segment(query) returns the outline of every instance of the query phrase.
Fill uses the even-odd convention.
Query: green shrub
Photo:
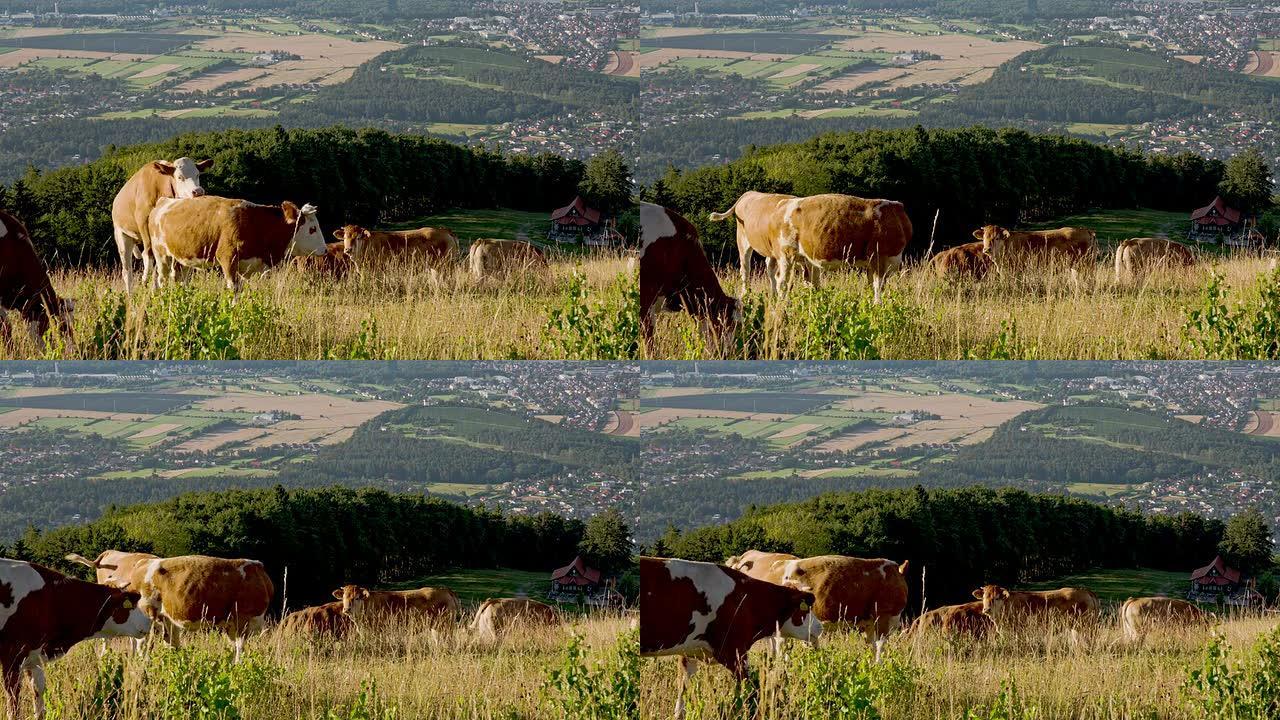
[[[1012,678],[1002,683],[1000,692],[989,707],[967,709],[964,720],[1037,720],[1042,717],[1038,708],[1022,699],[1017,690],[1016,682]]]
[[[612,649],[593,664],[588,664],[587,653],[579,636],[572,636],[559,666],[551,669],[543,686],[543,693],[555,716],[567,720],[634,720],[638,715],[640,669],[638,632],[632,631],[623,635]]]
[[[1221,277],[1212,273],[1199,305],[1190,311],[1182,330],[1185,339],[1192,349],[1209,359],[1250,359],[1269,360],[1280,359],[1280,269],[1260,277],[1257,284],[1257,297],[1246,301],[1238,301],[1233,307],[1228,305]]]
[[[879,359],[888,340],[899,333],[906,332],[919,316],[917,309],[888,295],[876,306],[871,295],[856,289],[793,287],[788,294],[785,309],[785,340],[788,344],[785,354],[790,357],[805,359],[856,360]]]
[[[371,317],[367,320],[361,321],[359,333],[348,343],[341,343],[329,349],[326,354],[328,360],[390,360],[395,358],[396,349],[380,338],[376,319]]]
[[[590,290],[582,276],[575,271],[569,281],[559,306],[551,309],[543,334],[552,356],[565,359],[612,360],[637,359],[639,351],[639,289],[637,279],[631,275],[621,277],[595,300],[589,297]]]
[[[282,674],[280,669],[253,653],[245,652],[237,664],[233,652],[214,653],[196,646],[156,649],[149,660],[147,675],[152,682],[160,684],[154,702],[155,716],[164,720],[240,720],[250,697],[265,691]]]
[[[145,304],[144,325],[149,346],[148,356],[163,359],[220,360],[238,359],[254,354],[246,351],[255,340],[261,342],[277,333],[281,312],[262,291],[246,289],[234,294],[220,288],[212,289],[193,284],[178,284],[168,286],[150,296]]]
[[[793,697],[792,708],[801,717],[816,720],[844,718],[879,719],[889,698],[899,694],[908,695],[916,684],[917,669],[892,654],[886,654],[878,664],[869,650],[850,644],[839,644],[816,649],[805,646],[793,646],[788,649],[787,686]]]
[[[1231,661],[1229,648],[1222,636],[1216,633],[1207,645],[1201,665],[1192,669],[1183,690],[1197,717],[1218,720],[1236,720],[1280,717],[1280,627],[1260,636],[1251,649],[1235,662]]]
[[[1005,321],[1001,321],[999,332],[989,345],[980,345],[967,352],[969,360],[1035,360],[1038,355],[1038,347],[1029,344],[1019,336],[1016,320],[1012,317]]]
[[[378,697],[376,683],[372,681],[361,682],[360,692],[349,707],[341,711],[330,709],[322,720],[395,720],[398,714],[398,710],[396,706],[380,701]]]

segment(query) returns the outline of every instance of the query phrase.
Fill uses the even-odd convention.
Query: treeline
[[[972,589],[986,583],[1013,585],[1098,569],[1145,567],[1169,570],[1188,570],[1213,558],[1224,529],[1222,522],[1187,513],[1171,516],[1150,516],[1057,495],[1031,494],[1021,490],[974,487],[934,490],[918,488],[828,494],[799,503],[752,510],[736,522],[684,532],[669,531],[648,550],[656,554],[717,562],[748,549],[788,552],[803,556],[833,554],[911,561],[908,582],[912,597],[909,607],[918,608],[923,589],[931,605],[965,601]]]
[[[462,146],[421,136],[392,134],[379,130],[338,127],[287,130],[278,126],[260,130],[234,130],[179,135],[163,142],[120,149],[110,148],[99,161],[43,173],[32,170],[0,193],[0,206],[11,210],[28,225],[41,256],[54,265],[102,265],[117,262],[110,215],[113,198],[132,172],[146,162],[183,156],[214,159],[216,164],[201,177],[208,192],[276,205],[283,200],[316,204],[325,230],[350,222],[371,226],[425,215],[452,208],[508,207],[542,211],[572,199],[585,170],[582,162],[553,155],[505,155],[481,148]]]
[[[548,570],[573,558],[583,534],[583,523],[551,514],[512,516],[423,497],[334,487],[293,491],[278,487],[259,490],[234,490],[184,495],[161,503],[114,509],[97,522],[45,532],[30,531],[8,548],[0,548],[1,555],[34,561],[88,578],[88,570],[62,559],[72,551],[92,558],[105,549],[150,552],[163,556],[194,554],[262,560],[277,586],[276,607],[286,596],[291,607],[327,601],[332,590],[346,583],[379,584],[403,581],[455,569],[505,567],[529,570]]]
[[[755,149],[736,162],[684,172],[671,169],[648,189],[648,198],[676,209],[696,225],[711,253],[728,256],[734,244],[732,223],[711,223],[706,214],[727,209],[746,190],[809,195],[830,192],[903,201],[914,225],[914,251],[921,252],[928,243],[935,213],[940,211],[936,240],[939,248],[970,241],[972,229],[987,223],[1010,225],[1099,209],[1143,207],[1183,211],[1214,196],[1224,165],[1187,152],[1176,156],[1149,155],[1057,135],[1034,134],[1012,129],[995,130],[979,126],[957,129],[916,128],[825,134],[801,143]]]

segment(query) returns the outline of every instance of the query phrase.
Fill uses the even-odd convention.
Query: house
[[[1254,241],[1257,233],[1250,228],[1250,219],[1240,210],[1229,206],[1219,195],[1209,204],[1193,211],[1190,215],[1192,227],[1188,237],[1197,242],[1225,243],[1231,245],[1243,245]]]
[[[1242,572],[1237,569],[1229,567],[1219,554],[1210,564],[1192,571],[1190,575],[1191,588],[1187,595],[1188,599],[1197,602],[1220,604],[1234,606],[1247,606],[1261,603],[1262,597],[1253,587],[1253,582],[1245,578]]]
[[[553,595],[557,594],[571,598],[575,598],[580,595],[592,595],[600,589],[602,575],[600,571],[587,565],[581,556],[577,556],[571,563],[552,572],[551,576],[552,590]]]
[[[581,196],[577,196],[567,205],[551,212],[552,231],[547,236],[558,243],[572,243],[599,246],[610,245],[621,239],[611,222],[598,210],[588,206]]]

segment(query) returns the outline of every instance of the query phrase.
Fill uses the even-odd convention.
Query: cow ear
[[[176,168],[173,164],[166,161],[154,161],[152,164],[153,169],[162,174],[167,175],[173,174]]]
[[[361,228],[360,233],[362,237],[367,239],[371,237],[372,233],[371,231],[365,228]]]
[[[739,570],[745,572],[750,570],[754,566],[754,561],[746,561],[739,564]]]
[[[345,242],[346,238],[345,232],[345,228],[337,228],[332,232],[332,236],[337,240]]]
[[[207,170],[214,165],[214,158],[209,158],[197,162],[196,167],[202,172]]]
[[[343,597],[343,591],[340,587],[339,589],[335,589],[332,593],[333,598],[341,600]]]
[[[295,223],[299,214],[299,210],[296,205],[289,201],[284,201],[281,206],[283,213],[285,222],[291,224]]]
[[[980,588],[973,590],[972,595],[975,599],[982,599],[984,595],[983,589]]]
[[[1002,589],[1001,593],[1000,593],[1002,598],[1006,598],[1006,599],[1010,597],[1010,591],[1007,589]]]
[[[983,240],[983,233],[982,229],[975,229],[972,233],[973,237],[978,240]]]
[[[370,597],[370,591],[366,588],[362,588],[361,591],[361,597],[366,598]]]
[[[1011,235],[1010,230],[1002,228],[999,234],[1002,239],[1008,239]]]

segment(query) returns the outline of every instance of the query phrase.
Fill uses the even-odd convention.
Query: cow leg
[[[749,243],[739,234],[737,241],[739,253],[740,265],[740,278],[741,284],[739,297],[744,297],[747,292],[749,287],[748,282],[750,270],[752,251]],[[768,258],[766,258],[766,267],[768,262]]]
[[[698,661],[695,659],[681,656],[680,661],[682,672],[678,679],[678,689],[675,710],[675,716],[676,720],[681,720],[684,716],[685,709],[684,704],[684,696],[687,683],[697,671]]]
[[[33,691],[33,700],[35,719],[41,720],[45,717],[46,711],[43,695],[46,688],[46,679],[41,658],[29,659],[34,656],[30,656],[25,669],[31,680]]]
[[[131,292],[132,280],[132,274],[133,252],[137,244],[136,240],[125,233],[120,227],[116,226],[114,230],[114,237],[122,265],[122,274],[126,292]]]
[[[785,298],[788,292],[792,270],[792,259],[783,251],[776,259],[777,268],[774,288],[775,296],[779,298]]]

